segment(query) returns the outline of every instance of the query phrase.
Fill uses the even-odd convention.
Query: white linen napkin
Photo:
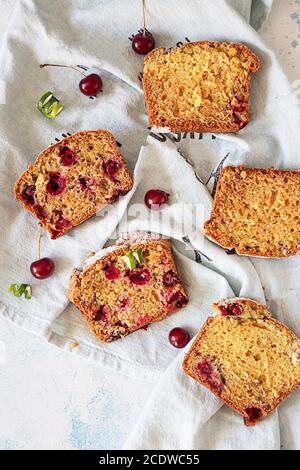
[[[195,334],[210,312],[212,300],[233,295],[249,296],[264,302],[263,285],[274,312],[300,332],[300,325],[296,312],[299,295],[294,288],[300,259],[273,262],[269,260],[255,261],[229,254],[209,242],[204,242],[201,234],[202,222],[211,209],[211,198],[207,189],[195,176],[192,167],[185,159],[192,162],[202,182],[212,191],[221,165],[244,163],[250,165],[299,168],[299,153],[297,148],[300,126],[299,111],[288,83],[272,52],[265,47],[257,34],[225,0],[180,2],[151,0],[147,4],[148,27],[155,36],[157,46],[175,46],[179,41],[204,39],[244,41],[262,58],[262,69],[252,80],[252,122],[236,136],[223,135],[214,138],[210,135],[188,134],[166,136],[151,134],[141,152],[135,170],[135,184],[133,190],[102,217],[95,217],[57,241],[51,241],[45,236],[42,241],[42,254],[56,259],[56,275],[43,282],[35,281],[30,277],[28,266],[37,256],[37,222],[14,201],[11,188],[18,176],[43,148],[68,133],[84,129],[105,128],[112,131],[121,145],[121,150],[132,171],[141,146],[146,142],[148,123],[138,76],[142,70],[142,58],[134,54],[128,39],[142,25],[138,1],[135,8],[131,0],[92,1],[76,0],[72,2],[32,0],[22,0],[14,12],[0,55],[4,91],[0,108],[0,139],[1,147],[0,176],[1,198],[0,215],[1,225],[0,244],[2,267],[0,275],[1,313],[21,326],[43,335],[51,342],[67,349],[74,338],[80,345],[72,351],[93,358],[102,365],[155,382],[156,387],[136,429],[146,428],[146,434],[133,431],[127,447],[183,447],[188,444],[193,448],[242,448],[251,437],[252,447],[279,448],[279,431],[276,413],[250,432],[243,428],[242,420],[229,410],[215,413],[221,404],[207,391],[198,387],[182,375],[178,353],[167,344],[167,334],[171,327],[180,324]],[[142,202],[145,190],[154,186],[169,190],[172,204],[164,211],[164,215],[173,214],[176,222],[171,231],[164,219],[160,225],[154,219],[151,229],[165,232],[176,240],[176,258],[190,297],[190,303],[185,309],[166,320],[105,347],[92,336],[78,312],[66,302],[65,287],[72,267],[79,266],[90,249],[95,250],[103,245],[122,217],[131,198],[131,207]],[[173,413],[182,406],[195,421],[186,421],[188,437],[179,425],[167,439],[153,440],[159,426],[163,435],[169,420],[163,411],[157,420],[152,420],[153,408],[162,406],[163,387],[168,388],[172,383],[174,391],[172,395]],[[38,63],[50,62],[84,66],[101,74],[104,85],[103,92],[95,99],[88,99],[78,91],[79,74],[63,69],[38,69]],[[66,108],[55,121],[47,121],[34,107],[38,99],[46,90],[52,90]],[[194,222],[191,211],[187,211],[188,224],[182,232],[176,202],[185,203],[203,204],[202,217]],[[283,414],[284,426],[294,432],[285,434],[285,446],[292,448],[299,445],[300,436],[296,429],[297,412]],[[13,282],[30,282],[33,286],[33,298],[30,302],[7,295],[7,286]],[[147,228],[148,217],[143,213],[132,218],[129,228]],[[295,404],[300,395],[295,394],[288,402]],[[197,252],[186,251],[184,247],[191,244]],[[195,390],[195,398],[190,395],[190,389]],[[121,228],[127,226],[123,218]]]

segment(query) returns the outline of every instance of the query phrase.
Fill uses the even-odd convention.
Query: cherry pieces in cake
[[[31,206],[34,205],[35,201],[35,185],[31,185],[29,186],[25,186],[22,192],[21,196],[24,201],[29,205]]]
[[[130,284],[140,285],[144,285],[149,283],[151,278],[151,272],[149,269],[145,268],[136,268],[138,269],[133,269],[128,271],[126,275],[128,278]]]
[[[232,317],[240,316],[242,313],[242,307],[240,304],[236,303],[229,303],[225,305],[220,304],[218,305],[218,309],[220,313],[221,316],[234,316]]]
[[[262,418],[263,418],[264,414],[265,414],[263,409],[258,407],[256,407],[252,406],[245,409],[245,414],[244,421],[247,426],[254,426],[257,422],[259,420]]]
[[[48,182],[46,186],[46,192],[50,194],[49,195],[53,196],[57,196],[63,193],[66,187],[67,183],[67,179],[65,175],[61,175],[60,173],[56,172],[51,172],[49,176],[49,178]]]
[[[60,164],[63,166],[69,167],[75,165],[77,162],[77,157],[74,151],[69,148],[70,147],[64,146],[59,152],[60,160]]]
[[[224,379],[218,370],[214,361],[208,358],[204,358],[196,365],[196,371],[212,390],[222,391],[224,387]]]
[[[177,274],[175,273],[171,270],[168,270],[170,271],[164,273],[163,276],[163,285],[167,287],[171,287],[175,285],[179,282]]]
[[[97,309],[93,317],[93,320],[98,321],[96,322],[100,321],[107,325],[109,320],[109,309],[104,305],[100,305]]]
[[[110,160],[112,159],[109,160],[104,162],[103,165],[103,170],[106,176],[108,176],[112,181],[117,182],[116,176],[118,173],[120,169],[120,167],[119,163],[114,160]]]
[[[114,281],[118,279],[120,277],[121,273],[121,272],[117,267],[112,264],[111,265],[107,265],[104,269],[105,274],[106,278],[110,281]]]

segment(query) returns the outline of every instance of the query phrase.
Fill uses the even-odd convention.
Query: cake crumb
[[[79,346],[79,345],[76,341],[72,341],[70,345],[70,350],[72,350]]]

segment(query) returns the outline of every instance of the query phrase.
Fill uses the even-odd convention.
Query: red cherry
[[[34,262],[30,265],[30,270],[32,275],[36,278],[40,280],[45,279],[49,277],[53,274],[55,267],[53,260],[47,257],[38,260]]]
[[[101,77],[97,74],[93,73],[93,74],[88,75],[82,79],[79,83],[79,88],[82,93],[87,96],[94,96],[98,94],[102,89],[102,82]]]
[[[157,189],[153,189],[148,191],[145,195],[144,200],[145,203],[148,208],[154,210],[158,210],[160,207],[168,202],[169,194],[161,190]]]
[[[97,74],[93,73],[83,77],[79,83],[79,88],[82,93],[87,96],[93,96],[97,95],[101,90],[102,92],[102,81],[101,77]],[[74,70],[82,75],[84,75],[85,74],[76,68],[77,67],[59,64],[42,64],[41,63],[40,68],[49,67],[58,67],[69,68]]]
[[[144,35],[144,33],[139,33],[135,35],[132,39],[132,47],[134,51],[138,54],[142,55],[146,55],[147,54],[154,49],[155,45],[155,41],[153,36],[149,33],[147,31]]]
[[[169,341],[174,347],[178,348],[182,348],[186,346],[190,340],[190,336],[188,332],[182,328],[177,327],[173,329],[172,329],[169,334]]]

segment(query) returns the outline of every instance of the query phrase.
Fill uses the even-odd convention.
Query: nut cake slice
[[[87,260],[82,271],[74,270],[69,282],[68,296],[84,316],[93,333],[102,341],[108,342],[126,335],[146,325],[160,320],[186,305],[188,301],[185,291],[180,281],[172,253],[171,244],[168,239],[157,238],[145,233],[126,234],[113,246],[99,251]]]
[[[250,74],[257,71],[260,66],[260,61],[245,45],[238,43],[229,43],[203,41],[199,42],[188,43],[179,48],[173,48],[167,51],[163,48],[156,49],[147,55],[144,60],[143,87],[150,124],[153,129],[157,128],[162,132],[237,132],[248,124],[249,116]]]
[[[209,389],[231,407],[243,416],[246,425],[252,426],[269,414],[291,393],[300,386],[300,341],[296,335],[284,325],[271,317],[266,305],[259,304],[249,299],[231,299],[221,302],[215,303],[214,306],[217,316],[209,317],[185,357],[183,365],[184,372]]]
[[[295,255],[299,251],[300,245],[300,171],[279,170],[228,166],[223,169],[219,178],[216,194],[210,219],[204,224],[204,232],[207,238],[228,249],[235,249],[238,254],[262,257],[282,258]]]
[[[38,157],[34,165],[30,165],[17,181],[14,188],[15,195],[25,208],[36,216],[48,231],[53,239],[58,238],[76,226],[92,216],[99,210],[117,199],[121,195],[126,193],[132,188],[132,180],[112,134],[104,129],[94,131],[83,131],[66,138],[44,150]]]

